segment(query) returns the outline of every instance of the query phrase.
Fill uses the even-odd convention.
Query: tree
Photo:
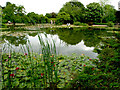
[[[87,6],[85,14],[86,18],[86,21],[89,22],[100,22],[103,12],[103,10],[99,3],[92,2],[94,3],[91,3],[88,5]]]
[[[49,18],[56,18],[57,14],[54,12],[50,13],[46,13],[46,15],[45,16]]]
[[[109,0],[100,0],[100,4],[103,9],[103,14],[101,20],[101,24],[102,22],[106,22],[113,21],[113,23],[116,19],[115,15],[116,11],[112,5],[109,5]]]
[[[41,23],[47,23],[48,21],[48,17],[44,16],[43,15],[43,14],[40,15],[33,12],[28,13],[27,15],[30,19],[30,23],[34,24]]]
[[[25,16],[22,16],[22,23],[26,23],[26,24],[30,23],[30,19],[27,15],[23,15]]]
[[[70,15],[69,14],[64,12],[62,12],[58,13],[58,16],[56,17],[57,21],[56,23],[59,24],[65,24],[70,21]]]
[[[25,8],[24,7],[20,5],[21,6],[17,6],[14,4],[9,3],[11,2],[7,2],[5,8],[4,7],[3,12],[4,16],[3,14],[5,20],[6,19],[8,21],[9,21],[13,22],[14,26],[16,22],[22,22],[22,18],[21,20],[22,16],[26,15],[25,14]]]
[[[41,23],[48,23],[48,17],[44,16],[42,15],[44,14],[42,14],[38,16],[40,24]]]
[[[38,14],[33,13],[35,12],[31,12],[26,15],[30,18],[30,23],[34,24],[39,23]]]
[[[84,16],[84,12],[85,8],[83,4],[82,3],[77,1],[78,0],[74,0],[69,2],[68,2],[61,8],[59,12],[64,12],[69,14],[71,19],[71,23],[76,22],[74,21],[78,21],[83,22]]]
[[[101,18],[101,22],[102,24],[104,17],[105,19],[105,13],[106,11],[104,7],[105,7],[105,5],[109,3],[109,0],[100,0],[100,2],[99,2],[103,10],[103,13]]]
[[[112,5],[108,5],[108,4],[104,6],[104,12],[105,10],[104,15],[103,21],[106,22],[113,21],[113,23],[116,19],[116,16],[115,15],[116,11]]]
[[[0,28],[2,24],[2,7],[0,5]]]
[[[51,18],[52,17],[51,13],[46,13],[45,17],[46,15],[46,17]]]

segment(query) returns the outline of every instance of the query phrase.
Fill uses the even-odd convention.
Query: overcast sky
[[[23,5],[24,6],[27,13],[32,12],[34,12],[39,14],[43,14],[46,15],[44,14],[54,12],[58,13],[60,9],[61,7],[62,9],[62,6],[67,2],[72,0],[0,0],[0,5],[5,6],[6,2],[10,2],[13,3],[17,5]],[[90,3],[95,2],[99,2],[99,0],[77,0],[84,4],[84,6],[85,6]],[[120,0],[110,0],[110,4],[114,6],[117,11],[118,9],[118,3]]]

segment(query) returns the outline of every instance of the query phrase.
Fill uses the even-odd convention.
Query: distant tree
[[[14,4],[9,3],[11,2],[7,2],[5,8],[3,10],[3,19],[8,20],[6,21],[10,21],[15,25],[16,22],[22,22],[22,18],[21,20],[22,16],[26,15],[25,14],[25,8],[24,7],[20,5],[21,6],[17,6]]]
[[[0,5],[0,29],[2,25],[2,7]]]
[[[25,16],[22,16],[22,22],[26,24],[30,23],[30,19],[27,15],[23,15]]]
[[[48,21],[48,17],[44,16],[43,15],[43,14],[40,15],[33,12],[28,13],[27,15],[30,19],[30,23],[34,24],[41,23],[47,23]]]
[[[103,10],[103,13],[101,19],[101,23],[103,22],[103,18],[104,20],[106,16],[106,11],[108,11],[107,8],[104,7],[109,3],[110,0],[100,0],[99,2]]]
[[[104,12],[105,10],[104,15],[103,21],[105,22],[109,22],[110,21],[115,22],[116,18],[116,14],[115,16],[116,10],[115,11],[114,6],[110,5],[108,5],[108,4],[104,6]]]
[[[49,18],[56,18],[57,14],[54,12],[50,13],[46,13],[46,15],[45,16]]]
[[[84,18],[84,12],[85,8],[83,4],[82,3],[77,1],[78,0],[74,0],[69,2],[68,2],[61,8],[59,12],[64,12],[69,14],[71,19],[71,23],[76,22],[74,21],[78,21],[83,22]]]
[[[52,16],[50,13],[46,13],[46,15],[45,16],[49,18],[53,17]]]
[[[48,17],[44,16],[43,15],[43,14],[42,14],[38,16],[39,18],[39,22],[42,23],[48,23]]]
[[[92,2],[94,3],[91,3],[88,5],[87,6],[85,14],[86,20],[88,22],[100,22],[103,14],[103,10],[99,3],[98,3]]]
[[[51,13],[51,18],[56,18],[57,14],[54,12]]]
[[[34,13],[35,12],[31,12],[26,15],[30,18],[30,23],[34,24],[39,23],[39,18],[38,14]]]
[[[70,21],[70,15],[69,14],[64,12],[60,12],[60,14],[59,12],[56,18],[57,20],[56,24],[64,24]]]

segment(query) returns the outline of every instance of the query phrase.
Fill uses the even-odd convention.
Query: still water
[[[13,30],[6,31],[2,31],[1,42],[2,40],[1,44],[4,46],[7,43],[11,44],[14,49],[18,52],[21,49],[20,46],[28,44],[28,40],[30,41],[32,48],[34,52],[41,53],[40,46],[39,42],[38,35],[42,37],[44,41],[47,40],[48,40],[50,44],[54,39],[55,43],[57,51],[58,54],[69,55],[67,56],[74,54],[72,53],[76,53],[78,55],[84,54],[90,57],[91,58],[97,58],[98,54],[94,52],[94,48],[100,46],[98,45],[102,44],[102,38],[108,38],[112,36],[113,37],[114,37],[113,33],[109,32],[106,30],[93,30],[89,29],[71,28],[65,28],[63,29],[43,29],[35,31],[18,31],[20,30],[12,31]],[[47,38],[45,37],[47,36]],[[46,33],[46,36],[45,35]]]

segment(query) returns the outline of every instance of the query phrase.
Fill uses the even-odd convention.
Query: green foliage
[[[29,43],[24,46],[26,47],[22,46],[21,45],[21,50],[25,53],[16,53],[11,46],[12,45],[7,44],[4,46],[3,51],[4,52],[7,47],[10,52],[10,54],[9,55],[5,53],[2,54],[2,66],[4,66],[2,72],[3,78],[3,88],[10,88],[8,87],[15,88],[34,88],[48,88],[46,87],[56,88],[58,83],[58,79],[57,74],[58,73],[57,68],[56,52],[56,48],[54,42],[52,43],[54,44],[49,44],[48,41],[44,42],[41,36],[38,36],[40,41],[41,48],[42,54],[39,54],[41,55],[32,52],[32,48],[29,41],[27,42]]]
[[[72,24],[77,25],[81,25],[81,23],[79,22],[75,22]]]
[[[2,24],[2,28],[7,28],[7,27],[3,22]]]
[[[56,18],[57,14],[53,12],[51,13],[46,13],[46,15],[45,16],[49,18]]]
[[[88,58],[90,57],[82,56],[78,56],[74,55],[70,57],[66,56],[56,56],[56,47],[54,41],[53,44],[49,44],[48,41],[44,42],[42,37],[40,36],[38,36],[40,42],[42,54],[33,53],[31,49],[32,49],[29,40],[28,43],[30,44],[26,44],[24,48],[24,46],[21,47],[21,49],[24,53],[25,54],[19,53],[17,53],[12,50],[12,47],[8,44],[5,45],[3,49],[3,51],[4,53],[7,48],[10,52],[10,54],[3,53],[2,55],[2,66],[5,66],[2,68],[2,72],[3,88],[10,88],[8,87],[15,88],[39,88],[64,88],[67,84],[68,83],[76,77],[79,72],[83,72],[85,66],[96,67],[91,61],[92,60]],[[7,45],[9,46],[6,46]]]
[[[119,57],[120,59],[119,50],[120,52],[119,44],[120,46],[119,42],[120,44],[119,38],[120,40],[119,36],[120,36],[119,34],[115,34],[115,38],[113,39],[114,38],[109,38],[103,39],[104,43],[103,44],[99,46],[99,49],[95,49],[98,53],[99,51],[99,55],[98,56],[100,60],[100,62],[96,62],[97,65],[100,70],[101,68],[101,71],[107,74],[107,76],[108,77],[110,76],[108,76],[110,73],[111,75],[111,79],[109,79],[109,83],[108,86],[111,87],[120,87],[120,76],[119,78],[120,71],[119,73],[120,68],[120,64]]]
[[[108,25],[108,23],[93,23],[96,25]]]
[[[45,16],[49,18],[53,17],[52,16],[50,13],[46,13],[46,15]]]
[[[101,24],[102,22],[106,22],[106,23],[110,21],[115,22],[116,20],[116,10],[113,8],[115,7],[109,4],[110,2],[110,0],[100,0],[100,4],[103,10],[102,18],[101,19]]]
[[[24,7],[20,5],[21,6],[17,6],[14,4],[10,4],[12,3],[8,2],[7,1],[6,6],[3,10],[3,20],[4,18],[3,22],[4,20],[10,21],[14,24],[17,22],[21,23],[22,21],[22,16],[24,16],[25,11]],[[5,22],[6,22],[7,21],[5,21]]]
[[[72,23],[75,25],[86,26],[88,25],[85,23],[77,22]]]
[[[88,5],[87,6],[85,14],[86,22],[100,22],[103,12],[102,8],[99,3],[92,2],[94,3],[91,3]]]
[[[6,22],[11,21],[13,24],[18,23],[23,23],[28,24],[29,23],[33,24],[40,23],[48,23],[49,22],[48,17],[41,15],[43,14],[39,15],[33,12],[31,12],[26,15],[25,12],[25,8],[22,6],[21,5],[17,6],[14,4],[9,3],[11,2],[7,2],[5,8],[3,10],[3,15],[2,16],[3,20],[2,18],[3,23],[8,23]],[[52,13],[52,16],[55,16],[57,14]]]
[[[70,23],[74,23],[72,22],[77,21],[83,22],[84,17],[83,13],[84,15],[84,10],[85,8],[83,4],[81,2],[77,1],[72,1],[68,2],[61,8],[59,12],[64,12],[69,14],[70,16],[70,21],[71,19]]]
[[[48,21],[48,17],[44,16],[42,15],[44,14],[39,15],[33,12],[31,12],[26,15],[29,17],[30,21],[30,23],[34,24],[41,23],[47,23]]]
[[[110,27],[113,27],[114,25],[114,24],[111,20],[110,23],[109,21],[107,25]]]
[[[110,89],[115,88],[119,88],[120,84],[119,85],[118,80],[115,76],[114,78],[114,75],[110,74],[105,74],[99,71],[99,73],[95,71],[94,70],[95,73],[91,75],[89,74],[83,73],[79,73],[79,76],[77,77],[69,83],[66,87],[66,88],[70,87],[68,88],[78,88],[78,87],[82,89],[83,88],[90,88],[95,89],[100,88],[107,89],[112,88]]]
[[[56,18],[56,24],[65,24],[70,21],[70,15],[64,12],[58,13],[58,16]]]
[[[110,21],[115,22],[116,18],[116,14],[115,16],[116,12],[116,9],[115,11],[114,6],[110,5],[108,5],[108,4],[104,6],[104,16],[103,21],[105,22],[109,22]]]

